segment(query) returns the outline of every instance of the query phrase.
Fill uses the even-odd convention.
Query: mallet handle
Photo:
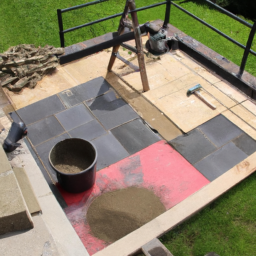
[[[207,105],[214,110],[215,108],[216,110],[216,106],[214,105],[210,102],[203,96],[201,95],[200,91],[196,91],[194,92],[196,96],[200,99]]]

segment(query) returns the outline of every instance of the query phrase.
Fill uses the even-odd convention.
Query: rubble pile
[[[22,44],[10,48],[5,52],[0,55],[0,86],[5,87],[14,92],[19,92],[22,88],[27,87],[32,89],[36,86],[37,82],[43,78],[43,76],[52,71],[58,66],[58,59],[55,55],[60,55],[64,53],[64,48],[55,48],[52,46],[38,47],[38,48],[33,45],[27,44]]]

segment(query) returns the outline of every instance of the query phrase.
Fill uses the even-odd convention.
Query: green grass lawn
[[[253,175],[237,186],[192,218],[160,239],[175,256],[202,256],[213,250],[222,256],[255,255],[256,247],[256,174]],[[24,43],[39,46],[49,45],[60,46],[56,9],[68,7],[84,3],[84,0],[36,0],[0,0],[0,52],[4,52],[11,46]],[[217,34],[172,6],[170,23],[240,66],[243,54],[242,50]],[[185,2],[180,5],[241,43],[246,44],[249,33],[249,29],[221,13],[204,5],[198,5],[192,2]],[[108,2],[99,4],[97,10],[95,6],[85,9],[80,9],[73,12],[63,14],[65,29],[119,12],[123,10],[125,0],[112,0]],[[119,18],[109,21],[66,34],[66,45],[74,44],[117,29]],[[138,13],[140,23],[157,19],[164,19],[165,7],[162,6]],[[246,66],[246,70],[256,76],[256,58],[251,55]],[[136,0],[138,7],[151,4],[162,0]],[[255,39],[252,48],[256,51]]]

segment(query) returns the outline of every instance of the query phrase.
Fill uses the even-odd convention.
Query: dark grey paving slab
[[[98,154],[97,166],[97,170],[100,170],[106,167],[123,159],[129,155],[128,153],[116,138],[109,132],[109,133],[98,138],[94,140],[92,140],[92,142],[95,146],[97,150]]]
[[[224,145],[224,146],[208,156],[194,165],[195,168],[205,176],[208,180],[212,181],[245,159],[247,156],[243,151],[236,147],[234,143],[232,142],[227,143],[229,144]]]
[[[22,121],[18,115],[15,111],[11,112],[9,114],[13,121],[17,123],[22,122]]]
[[[71,138],[70,137],[67,133],[65,133],[48,141],[44,143],[37,146],[36,149],[37,152],[44,165],[48,171],[48,172],[51,176],[51,178],[55,181],[53,182],[57,182],[56,172],[54,170],[51,166],[49,160],[49,153],[52,148],[59,142],[67,138]]]
[[[160,138],[145,125],[142,123],[141,119],[137,119],[117,127],[111,130],[112,133],[118,140],[128,152],[129,154],[133,154],[147,147],[160,140]]]
[[[80,104],[76,106],[75,106],[57,114],[56,113],[56,117],[65,129],[66,130],[68,131],[77,127],[94,119],[91,113],[84,104]]]
[[[31,153],[31,154],[35,160],[41,171],[51,190],[57,200],[58,201],[60,205],[63,209],[67,207],[67,205],[65,201],[57,188],[53,183],[51,179],[51,178],[46,170],[37,156],[34,150],[31,145],[25,137],[24,140],[24,141],[26,144]]]
[[[70,131],[69,132],[70,136],[74,138],[79,138],[87,140],[92,140],[106,133],[106,131],[102,126],[97,120],[93,120],[89,122],[74,129]]]
[[[115,99],[115,97],[114,93],[110,92],[91,101],[86,101],[87,105],[88,105],[93,113],[107,130],[114,128],[122,124],[130,121],[139,117],[135,111],[126,103],[121,99]]]
[[[253,154],[256,150],[256,141],[251,138],[251,137],[244,133],[237,138],[233,140],[233,143],[246,154],[249,156],[249,155]]]
[[[18,110],[17,111],[18,114],[25,123],[27,125],[38,121],[44,118],[52,115],[61,111],[65,109],[64,105],[61,102],[58,96],[54,95],[52,96],[37,102]]]
[[[184,135],[180,136],[169,142],[169,144],[173,147],[184,157],[192,164],[194,164],[199,161],[216,150],[217,150],[217,147],[210,142],[198,129],[194,129],[186,135]]]
[[[95,98],[109,91],[110,87],[109,83],[102,77],[99,77],[92,80],[72,88],[64,91],[58,94],[62,100],[65,106],[68,108],[75,105],[87,100]]]
[[[237,137],[243,133],[244,132],[222,115],[218,115],[218,116],[198,127],[217,147],[220,147]]]
[[[60,134],[66,132],[58,121],[54,116],[51,116],[32,124],[28,126],[27,125],[28,131],[28,136],[32,143],[35,146],[43,142]]]

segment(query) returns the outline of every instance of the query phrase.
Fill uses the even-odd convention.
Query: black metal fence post
[[[62,11],[61,9],[57,9],[58,21],[59,27],[59,31],[60,39],[61,47],[65,47],[64,39],[63,26],[62,15]]]
[[[164,21],[163,28],[167,28],[168,24],[170,20],[170,16],[171,4],[171,0],[167,0],[166,3],[167,1],[166,6],[165,19]]]
[[[239,73],[236,75],[240,78],[243,74],[250,51],[254,37],[256,30],[256,21],[255,21],[252,28],[249,36],[248,39],[245,51],[244,52],[243,58],[241,64],[239,72]]]

